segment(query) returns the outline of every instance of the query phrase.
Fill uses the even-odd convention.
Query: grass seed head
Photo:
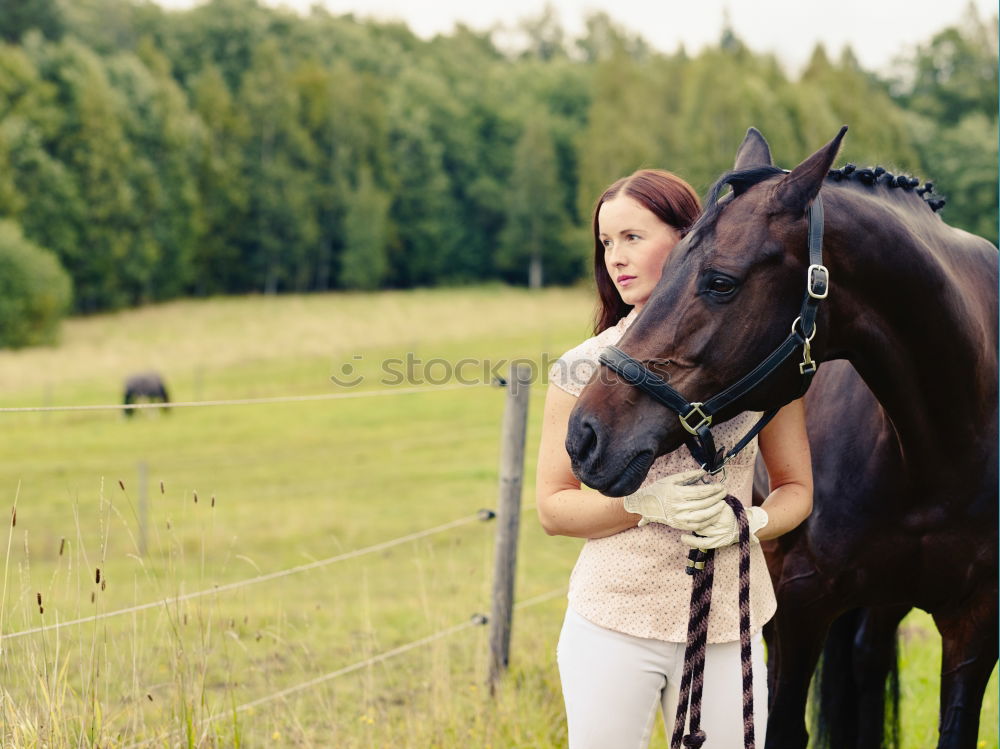
[[[101,572],[100,567],[96,568],[95,577],[95,583],[98,584],[101,582]]]
[[[122,491],[125,491],[125,488],[123,480],[119,479],[118,483]]]
[[[59,553],[60,557],[64,552],[65,542],[65,537],[63,537],[60,542]]]

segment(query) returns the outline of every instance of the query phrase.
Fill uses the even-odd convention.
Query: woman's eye
[[[719,295],[726,295],[731,293],[735,290],[736,285],[732,280],[722,277],[715,277],[709,282],[708,289],[713,293]]]

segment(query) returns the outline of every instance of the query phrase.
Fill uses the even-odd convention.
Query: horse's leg
[[[898,744],[898,733],[893,729],[894,741],[884,743],[886,680],[897,668],[896,632],[899,624],[911,609],[909,605],[866,608],[854,644],[853,660],[854,680],[857,687],[857,722],[858,728],[857,749],[880,749],[884,746],[894,746]],[[898,718],[898,679],[894,688],[892,711],[895,725]]]
[[[127,388],[125,393],[123,403],[123,405],[128,406],[135,402],[135,394],[131,388]],[[122,410],[126,417],[132,417],[134,409],[126,408]]]
[[[935,622],[942,636],[942,671],[941,676],[939,738],[938,749],[971,749],[976,747],[982,701],[986,686],[998,658],[998,627],[997,588],[995,583],[969,605],[958,610],[934,614]]]
[[[777,612],[768,629],[769,716],[765,748],[770,749],[805,749],[808,743],[808,733],[805,722],[805,711],[810,682],[830,624],[837,612],[826,595],[817,571],[806,572],[790,584],[779,583],[777,591],[778,603]]]
[[[882,749],[885,721],[885,685],[890,672],[895,678],[897,663],[895,641],[897,625],[910,606],[853,609],[842,614],[829,627],[823,650],[822,661],[813,685],[813,698],[817,703],[812,736],[815,746],[827,749]],[[895,730],[898,703],[898,679],[892,678],[893,725]],[[898,729],[893,731],[889,747],[898,744]]]

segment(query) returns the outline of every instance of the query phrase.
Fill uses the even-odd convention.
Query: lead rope
[[[704,685],[704,668],[707,631],[714,573],[715,549],[699,550],[698,558],[690,560],[688,570],[694,577],[693,581],[685,659],[670,749],[699,749],[708,738],[700,726],[702,697]],[[739,586],[740,632],[744,745],[745,749],[755,749],[749,604],[750,540],[749,524],[742,503],[730,494],[724,498],[734,512],[739,526]],[[685,727],[689,721],[689,733],[684,735]]]

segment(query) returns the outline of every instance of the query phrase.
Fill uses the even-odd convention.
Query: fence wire
[[[371,390],[348,393],[333,393],[292,396],[282,396],[219,400],[157,403],[107,404],[48,406],[0,407],[0,413],[65,412],[81,411],[132,410],[185,408],[308,402],[334,400],[347,400],[361,398],[413,394],[425,392],[436,392],[481,387],[483,383],[470,383],[407,388]]]
[[[420,639],[402,645],[369,658],[313,678],[292,686],[239,705],[232,709],[203,719],[197,723],[200,728],[222,719],[231,719],[235,715],[309,689],[370,666],[390,659],[473,627],[486,625],[489,621],[485,616],[476,614],[466,621],[439,631]],[[565,594],[566,588],[562,587],[514,604],[515,611],[539,604]],[[166,740],[180,732],[179,729],[129,745],[126,749],[136,749]]]
[[[80,624],[89,623],[122,615],[170,605],[210,595],[237,589],[323,567],[394,547],[405,543],[423,538],[477,521],[493,519],[492,510],[482,510],[475,514],[456,519],[447,523],[324,559],[258,576],[216,586],[206,589],[112,611],[4,634],[0,635],[0,642]]]

